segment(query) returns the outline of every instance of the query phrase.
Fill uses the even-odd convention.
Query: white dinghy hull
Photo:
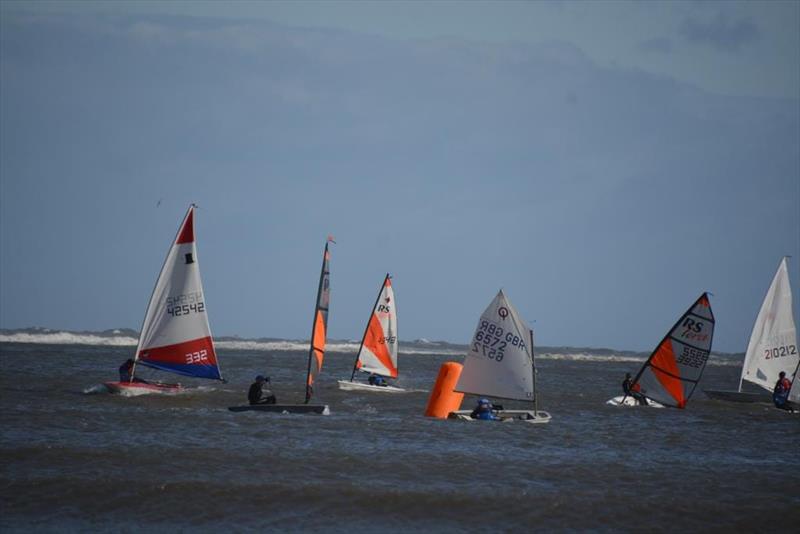
[[[391,393],[405,393],[407,390],[393,386],[379,386],[367,384],[359,382],[353,382],[342,380],[338,381],[340,391],[341,390],[348,391],[369,391]]]
[[[614,406],[639,407],[644,407],[634,398],[630,396],[619,396],[608,400],[606,404]],[[664,405],[652,400],[648,399],[648,406],[645,407],[658,408],[664,408]]]
[[[537,424],[543,424],[551,422],[551,416],[547,411],[523,410],[497,410],[492,412],[501,419],[497,422],[521,421],[526,423]],[[450,413],[448,418],[467,421],[478,421],[471,417],[472,410],[459,410]]]

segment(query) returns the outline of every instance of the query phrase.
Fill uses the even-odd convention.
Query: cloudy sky
[[[717,323],[715,350],[743,351],[761,301],[781,257],[789,254],[793,286],[800,289],[800,2],[103,2],[3,2],[0,6],[0,328],[38,326],[75,329],[138,328],[164,255],[189,202],[198,203],[197,238],[212,331],[221,336],[308,338],[324,236],[333,233],[331,337],[359,338],[385,272],[394,273],[401,339],[426,338],[466,343],[481,312],[501,286],[534,327],[540,344],[649,350],[701,292],[710,290]]]

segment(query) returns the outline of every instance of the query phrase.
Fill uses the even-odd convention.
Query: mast
[[[306,386],[305,403],[308,404],[312,395],[312,383],[310,383],[312,375],[312,361],[315,357],[315,348],[314,344],[316,339],[317,329],[317,318],[320,311],[324,311],[327,317],[328,307],[326,302],[326,307],[321,307],[320,299],[322,294],[325,277],[330,272],[326,272],[326,266],[329,256],[329,250],[328,241],[333,241],[330,237],[326,241],[320,275],[316,302],[312,324],[312,329],[307,369]],[[324,346],[318,350],[324,353]],[[328,322],[325,319],[325,324]]]
[[[360,345],[353,368],[350,381],[353,382],[355,374],[357,370],[357,366],[359,361],[361,352],[363,348],[366,336],[369,330],[369,326],[373,315],[377,306],[381,295],[385,286],[387,279],[390,279],[390,273],[387,273],[380,287],[374,303],[363,334]]]
[[[537,376],[537,372],[535,364],[533,332],[530,328],[529,333],[531,348],[532,377],[533,381],[534,394],[533,398],[534,408],[534,417],[538,412],[538,391]]]

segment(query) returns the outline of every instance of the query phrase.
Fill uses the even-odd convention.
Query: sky
[[[158,271],[188,204],[197,203],[196,236],[210,322],[214,335],[308,339],[325,236],[333,234],[329,336],[338,339],[359,339],[386,271],[393,273],[401,341],[422,338],[466,344],[481,313],[501,287],[534,329],[539,345],[651,350],[700,293],[709,290],[716,319],[715,351],[744,352],[758,308],[782,256],[790,255],[791,282],[797,294],[800,276],[800,2],[20,2],[0,2],[0,328],[139,329]]]

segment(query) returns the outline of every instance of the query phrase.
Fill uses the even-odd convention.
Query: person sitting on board
[[[780,409],[787,410],[793,410],[787,403],[788,397],[792,383],[786,376],[786,372],[782,371],[779,374],[779,378],[773,390],[773,401],[775,406]]]
[[[493,407],[490,401],[485,398],[480,398],[476,407],[471,413],[470,417],[474,419],[489,420],[501,420],[498,416],[493,413]]]
[[[625,396],[629,396],[635,399],[639,404],[643,406],[647,406],[648,404],[646,397],[641,393],[641,388],[640,384],[632,382],[632,378],[630,373],[626,373],[625,379],[623,382],[622,386]]]
[[[255,377],[255,382],[250,386],[248,394],[248,400],[250,405],[263,404],[276,404],[276,398],[270,389],[264,389],[264,385],[270,382],[270,378],[259,375]]]
[[[368,384],[375,386],[380,386],[384,387],[388,385],[383,377],[379,375],[372,373],[368,378]]]
[[[129,358],[119,368],[119,375],[120,379],[119,382],[128,382],[147,383],[146,381],[137,377],[131,377],[131,373],[133,372],[134,364],[134,360]]]

